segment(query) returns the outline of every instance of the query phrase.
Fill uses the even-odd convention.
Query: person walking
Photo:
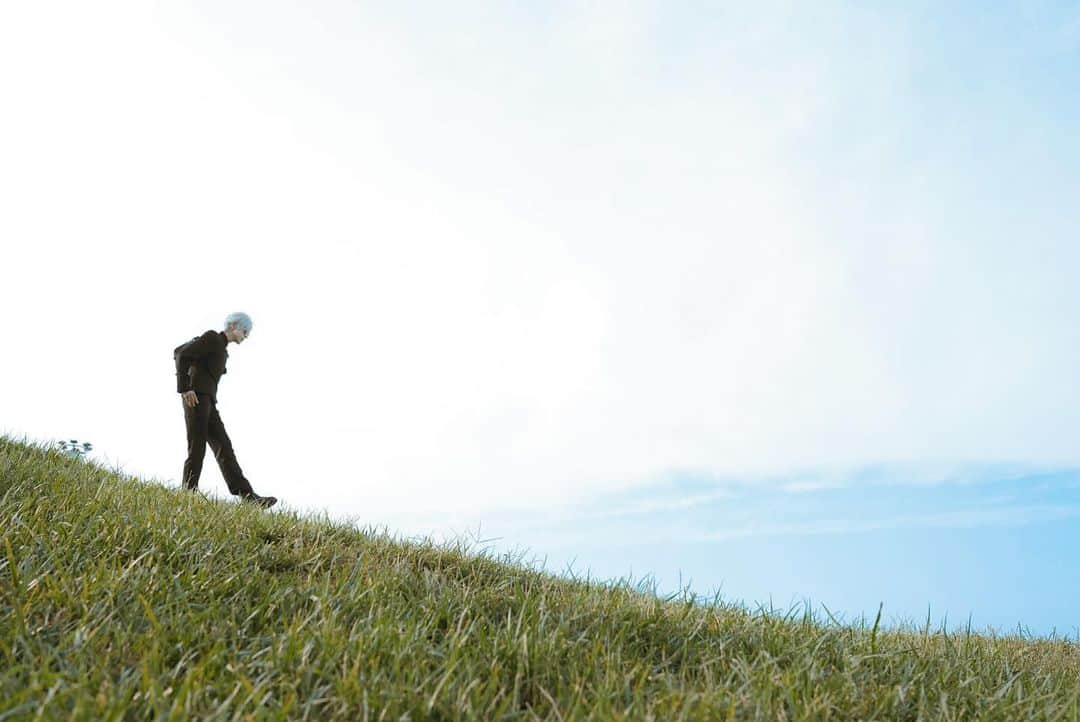
[[[242,311],[226,316],[224,331],[209,330],[174,349],[177,381],[177,392],[181,394],[187,435],[187,456],[183,469],[183,485],[187,490],[197,491],[207,444],[211,447],[231,495],[240,496],[242,501],[254,503],[268,509],[278,501],[275,497],[257,495],[240,469],[231,443],[217,408],[217,388],[220,377],[226,373],[227,345],[231,342],[239,344],[248,337],[252,328],[252,319]]]

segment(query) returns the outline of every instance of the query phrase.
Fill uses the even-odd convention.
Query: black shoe
[[[278,502],[277,497],[269,496],[261,496],[252,492],[240,494],[242,501],[256,504],[264,508],[269,508]]]

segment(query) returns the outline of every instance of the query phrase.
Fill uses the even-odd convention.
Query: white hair
[[[228,315],[225,320],[225,325],[226,329],[230,326],[235,326],[245,331],[250,332],[252,328],[252,320],[246,313],[240,312],[235,312]]]

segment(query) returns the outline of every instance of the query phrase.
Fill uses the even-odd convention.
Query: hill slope
[[[204,498],[123,476],[36,444],[2,436],[0,447],[0,720],[404,720],[560,720],[1077,719],[1080,714],[1080,671],[1076,645],[1063,640],[1040,641],[827,625],[805,613],[783,616],[716,602],[664,601],[629,587],[565,580],[467,550],[401,541],[336,523]]]

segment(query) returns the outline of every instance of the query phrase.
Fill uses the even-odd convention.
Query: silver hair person
[[[248,314],[241,312],[235,312],[228,315],[225,320],[225,325],[226,329],[230,326],[234,326],[245,331],[250,332],[252,328],[252,321]]]

